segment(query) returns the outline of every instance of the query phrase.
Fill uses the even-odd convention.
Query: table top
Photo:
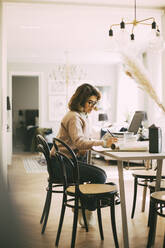
[[[115,159],[116,160],[142,160],[159,159],[164,159],[165,157],[165,152],[159,153],[150,153],[147,151],[115,151],[108,148],[106,148],[94,146],[92,149],[94,151],[99,153],[110,157]]]
[[[117,152],[105,151],[104,154],[105,155],[112,157],[118,160],[138,160],[143,159],[141,160],[154,159],[164,159],[165,157],[165,153],[157,153],[141,152]]]

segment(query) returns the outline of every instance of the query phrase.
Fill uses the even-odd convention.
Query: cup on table
[[[125,132],[124,135],[124,143],[132,142],[136,141],[136,135],[135,137],[134,132]]]

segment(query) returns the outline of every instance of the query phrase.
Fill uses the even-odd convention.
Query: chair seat
[[[79,185],[79,188],[82,194],[94,195],[101,194],[111,193],[115,193],[117,192],[117,188],[116,185],[99,184],[83,184]],[[75,186],[70,186],[67,188],[67,192],[71,194],[74,194],[75,192]]]
[[[156,171],[150,170],[139,170],[141,171],[137,170],[139,171],[135,171],[131,174],[135,177],[142,178],[147,178],[145,179],[150,178],[154,178],[155,177],[156,179]],[[162,178],[165,178],[165,175],[162,175]]]
[[[165,201],[165,191],[155,191],[157,192],[153,192],[151,195],[151,199],[152,198],[158,202],[161,203],[163,203],[164,205]]]
[[[132,176],[134,177],[134,191],[133,202],[131,218],[135,217],[134,216],[135,208],[136,204],[137,192],[137,185],[144,186],[143,195],[142,208],[142,212],[144,212],[145,208],[146,192],[148,185],[149,182],[156,180],[156,173],[158,173],[154,170],[136,170],[132,172]],[[164,179],[165,177],[165,175],[162,175],[161,178]]]

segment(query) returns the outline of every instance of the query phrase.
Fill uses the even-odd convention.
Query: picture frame
[[[52,95],[50,96],[49,97],[49,120],[52,121],[60,121],[63,117],[66,112],[66,96],[64,95]]]
[[[64,80],[51,80],[51,78],[48,82],[48,94],[51,95],[62,95],[66,94],[66,84]]]

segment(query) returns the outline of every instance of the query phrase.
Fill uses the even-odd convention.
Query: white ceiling
[[[122,0],[118,1],[114,0],[64,0],[61,4],[61,0],[51,1],[38,0],[19,1],[5,0],[5,17],[7,28],[7,38],[8,60],[10,62],[52,62],[54,63],[66,60],[66,53],[69,54],[69,59],[78,62],[85,63],[87,60],[93,63],[102,62],[109,63],[113,57],[114,61],[114,53],[107,52],[111,49],[108,34],[109,27],[115,20],[118,24],[123,16],[127,18],[128,11],[133,16],[133,10],[134,0]],[[165,8],[165,0],[139,0],[137,3],[137,13],[139,16],[143,13],[143,17],[150,17],[150,12],[154,9],[156,16],[160,11],[160,9]],[[149,16],[144,16],[143,11],[149,15]],[[143,6],[145,10],[141,10]]]
[[[96,4],[100,5],[119,6],[133,6],[135,2],[135,0],[117,0],[119,1],[113,0],[2,0],[2,2],[17,3],[25,2],[30,3],[44,3],[48,4],[55,3],[74,4],[79,4],[98,5]],[[136,0],[136,5],[140,7],[143,6],[144,8],[144,6],[148,8],[164,8],[165,6],[165,1],[163,0]]]

